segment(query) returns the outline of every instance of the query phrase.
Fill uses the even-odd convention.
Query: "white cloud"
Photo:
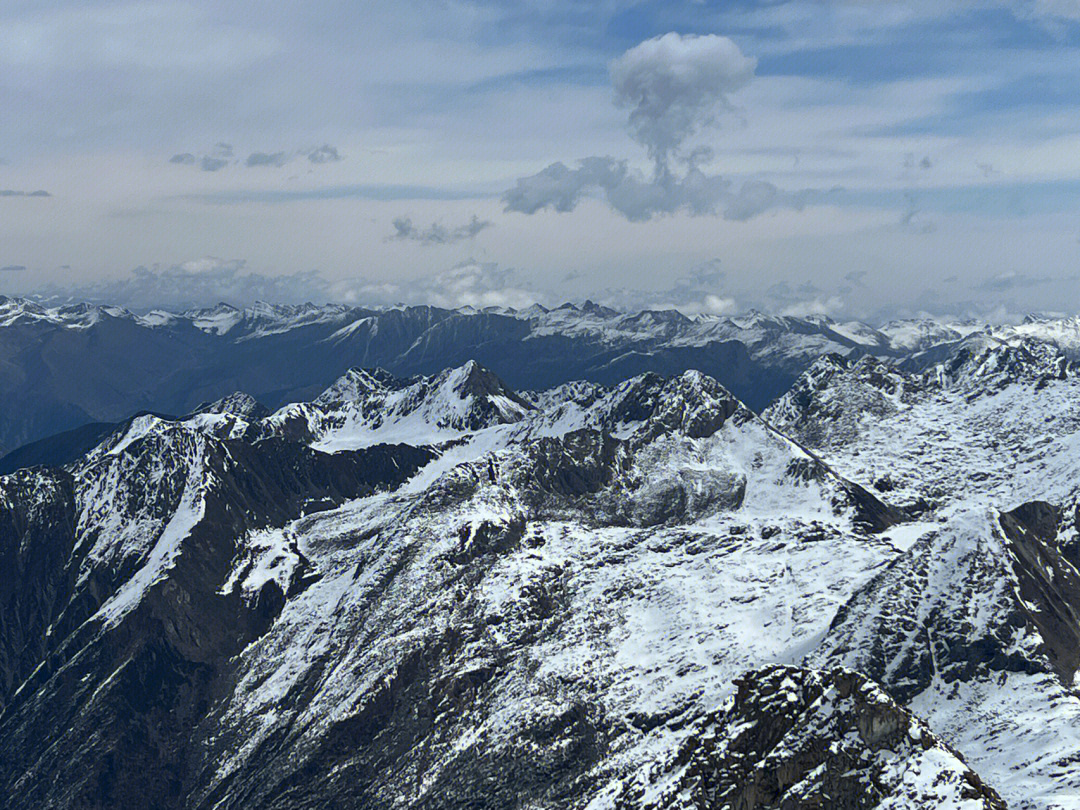
[[[48,299],[116,305],[139,311],[158,309],[178,311],[212,305],[222,301],[239,306],[248,305],[260,300],[281,303],[326,302],[333,299],[332,286],[315,271],[273,276],[246,270],[245,260],[204,257],[169,266],[138,267],[127,277],[105,280],[91,280],[62,285],[51,285],[29,291],[34,295]]]
[[[745,221],[779,205],[799,209],[817,192],[807,190],[788,196],[773,184],[759,179],[746,180],[735,192],[731,180],[701,169],[714,156],[710,147],[687,148],[689,138],[715,121],[718,111],[731,106],[729,95],[748,85],[753,77],[756,60],[743,54],[733,40],[717,35],[698,36],[669,33],[634,46],[610,65],[617,105],[630,108],[628,125],[631,136],[645,147],[654,164],[651,176],[629,166],[630,161],[598,156],[583,158],[574,169],[559,161],[531,176],[519,178],[503,196],[506,211],[532,214],[548,207],[560,212],[572,211],[586,195],[598,194],[627,219],[637,222],[681,211],[694,215],[719,214],[730,221]]]
[[[824,316],[834,316],[843,310],[844,304],[843,300],[836,296],[826,298],[815,298],[790,304],[780,310],[780,314],[795,317],[805,317],[813,315]]]
[[[617,105],[630,108],[629,123],[632,136],[646,146],[659,171],[667,169],[671,158],[691,135],[713,120],[718,107],[729,105],[728,95],[747,85],[753,77],[757,60],[746,56],[730,38],[716,35],[683,35],[673,32],[643,42],[630,49],[612,63],[610,71]]]

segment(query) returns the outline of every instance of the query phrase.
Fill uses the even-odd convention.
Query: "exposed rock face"
[[[739,678],[732,707],[701,722],[671,763],[650,773],[642,785],[618,802],[620,808],[663,810],[709,810],[720,807],[754,810],[819,807],[847,810],[893,807],[1004,810],[1006,804],[952,750],[873,682],[850,670],[817,671],[774,665]]]
[[[28,471],[0,479],[0,557],[21,575],[3,579],[0,714],[5,743],[0,772],[8,796],[20,795],[17,806],[107,807],[178,806],[189,762],[191,734],[224,686],[235,677],[235,655],[267,629],[288,598],[297,596],[316,576],[302,552],[286,540],[271,548],[259,548],[258,536],[307,510],[319,509],[399,484],[432,455],[412,447],[381,447],[330,456],[275,440],[252,445],[213,439],[191,428],[166,424],[155,422],[105,444],[72,473]],[[241,567],[233,579],[251,587],[227,587],[232,565]]]
[[[1075,519],[1066,521],[1064,510],[1044,502],[1032,502],[1000,515],[1000,523],[1010,550],[1020,598],[1019,605],[1043,641],[1043,652],[1049,660],[1065,686],[1072,686],[1080,661],[1080,555],[1078,551]]]

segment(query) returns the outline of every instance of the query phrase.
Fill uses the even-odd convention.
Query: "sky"
[[[522,306],[592,299],[622,308],[675,307],[689,314],[724,314],[749,310],[876,320],[924,314],[1012,319],[1029,312],[1077,313],[1080,303],[1080,0],[819,0],[515,1],[312,0],[306,3],[6,1],[0,13],[0,294],[37,294],[151,309],[253,301]]]

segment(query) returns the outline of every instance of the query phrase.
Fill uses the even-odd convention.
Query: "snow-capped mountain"
[[[1011,344],[1024,341],[1052,343],[1073,357],[1080,349],[1073,321],[1032,318],[1023,325],[992,328],[983,324],[901,320],[877,329],[857,321],[835,322],[821,315],[802,318],[761,314],[687,317],[674,310],[627,313],[590,303],[547,309],[537,305],[521,310],[498,308],[448,310],[421,306],[379,310],[338,305],[258,305],[242,309],[225,304],[185,313],[151,312],[140,315],[118,307],[88,305],[48,306],[29,300],[0,297],[0,453],[91,423],[117,423],[141,412],[179,415],[241,390],[272,408],[313,398],[351,367],[383,368],[400,377],[433,375],[475,359],[519,390],[541,390],[583,379],[610,386],[649,371],[669,376],[694,368],[716,378],[751,408],[759,411],[784,393],[813,361],[826,354],[869,354],[896,359],[955,343],[977,331]],[[15,468],[0,460],[0,469]]]
[[[12,808],[63,807],[709,808],[713,807],[1080,808],[1080,693],[1080,554],[1076,538],[1080,483],[1080,380],[1065,350],[1044,340],[977,329],[945,344],[900,352],[872,331],[818,319],[696,319],[646,312],[634,318],[593,306],[511,314],[395,310],[366,318],[333,340],[391,340],[393,325],[431,321],[401,357],[426,356],[491,338],[493,325],[520,331],[501,346],[588,339],[628,354],[607,327],[661,332],[654,360],[693,331],[742,330],[740,358],[769,354],[748,332],[818,351],[790,390],[759,416],[718,380],[695,369],[514,388],[478,361],[405,376],[373,367],[351,367],[319,392],[271,410],[237,390],[177,418],[149,412],[119,423],[61,466],[24,468],[0,479],[0,630],[0,787]],[[309,346],[300,332],[328,328],[307,308],[308,325],[284,330],[262,318],[266,334],[234,343]]]
[[[66,470],[26,470],[0,479],[4,558],[19,575],[6,585],[1,737],[8,742],[0,776],[18,806],[150,803],[156,806],[295,806],[300,795],[314,803],[437,806],[534,801],[614,802],[642,767],[676,753],[696,720],[720,709],[744,669],[803,655],[844,599],[898,552],[881,534],[900,518],[895,511],[765,424],[715,381],[695,371],[668,379],[648,374],[609,389],[587,384],[521,397],[476,363],[429,378],[398,381],[381,372],[350,372],[314,401],[262,417],[237,396],[178,421],[147,415],[130,422]],[[402,438],[406,427],[418,428],[419,444],[377,442],[381,431]],[[298,407],[319,430],[282,430]],[[509,767],[518,779],[491,781]]]
[[[1080,757],[1080,699],[1075,682],[1080,611],[1074,513],[1080,479],[1078,466],[1080,382],[1064,353],[1028,339],[1011,343],[980,333],[958,343],[948,355],[921,371],[906,371],[865,357],[855,361],[834,357],[818,361],[790,392],[764,414],[770,423],[799,437],[847,476],[870,482],[879,495],[920,518],[908,530],[912,545],[847,604],[807,663],[815,667],[848,666],[870,676],[959,750],[972,767],[995,786],[1014,808],[1080,807],[1080,779],[1071,765]]]

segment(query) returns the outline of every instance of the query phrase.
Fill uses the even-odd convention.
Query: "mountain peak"
[[[238,391],[217,400],[203,405],[195,410],[195,414],[225,414],[235,416],[249,421],[262,418],[270,414],[270,410],[249,394]]]

